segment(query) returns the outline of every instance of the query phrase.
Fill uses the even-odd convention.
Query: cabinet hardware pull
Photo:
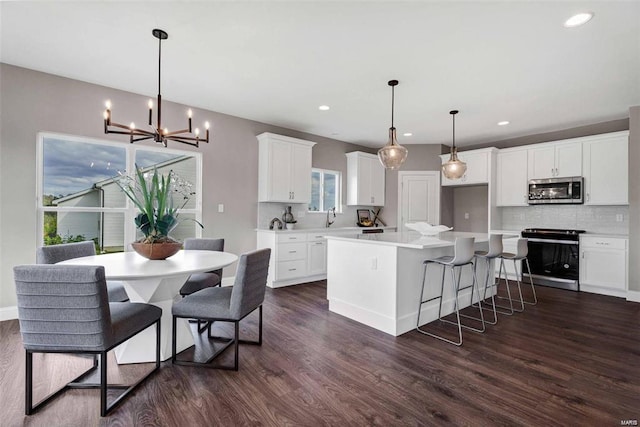
[[[289,253],[295,253],[298,251],[293,250],[295,251],[289,251]]]
[[[291,268],[293,269],[289,269],[288,271],[296,271],[296,268]]]

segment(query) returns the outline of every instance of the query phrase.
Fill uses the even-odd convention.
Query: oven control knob
[[[570,265],[565,263],[563,266],[565,269],[569,269],[570,266],[568,266]]]

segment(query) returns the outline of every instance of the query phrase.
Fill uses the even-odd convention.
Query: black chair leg
[[[234,347],[235,352],[234,359],[234,370],[238,372],[239,362],[239,321],[235,321],[234,324],[235,328],[235,337],[234,342],[235,340]]]
[[[176,329],[177,321],[176,316],[172,316],[172,364],[176,364]]]
[[[101,417],[106,416],[107,412],[107,352],[100,352],[100,397]]]
[[[33,353],[27,350],[26,353],[26,376],[25,399],[25,415],[31,415],[32,411],[32,381],[33,359]]]

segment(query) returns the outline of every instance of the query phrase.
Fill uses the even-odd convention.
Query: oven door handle
[[[553,243],[569,245],[579,245],[579,241],[558,240],[554,239],[549,239],[531,238],[527,238],[528,242],[543,243]]]

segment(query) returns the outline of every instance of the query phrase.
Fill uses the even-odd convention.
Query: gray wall
[[[453,221],[452,226],[455,231],[470,232],[488,232],[488,185],[475,185],[473,186],[456,187],[453,192]],[[465,218],[465,214],[469,214],[469,218]]]
[[[37,133],[41,131],[55,132],[114,141],[128,145],[126,137],[103,134],[102,115],[105,100],[112,100],[114,121],[144,123],[146,119],[146,104],[148,97],[0,63],[1,110],[0,136],[0,243],[0,308],[15,306],[15,295],[12,270],[13,265],[35,262],[35,249],[40,240],[36,234],[36,214],[35,210]],[[313,149],[313,166],[342,170],[346,177],[346,152],[356,150],[367,151],[371,149],[213,112],[193,108],[195,125],[208,120],[212,123],[212,141],[197,148],[176,143],[169,146],[189,151],[200,151],[203,155],[203,237],[221,236],[226,239],[225,248],[231,252],[238,253],[254,249],[256,241],[258,149],[256,135],[266,131],[319,142]],[[187,106],[164,101],[163,114],[168,128],[179,128]],[[225,213],[217,213],[218,203],[225,204]],[[396,202],[395,195],[387,198],[389,204],[395,207]],[[234,274],[234,267],[225,269],[225,275]]]
[[[640,106],[635,106],[630,108],[629,162],[629,255],[629,290],[637,292],[640,292],[640,258],[640,184],[640,167],[635,167],[640,165]]]

